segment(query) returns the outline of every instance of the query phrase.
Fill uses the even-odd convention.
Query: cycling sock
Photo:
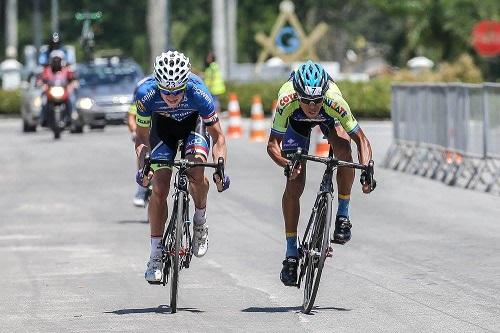
[[[298,257],[297,242],[297,232],[287,232],[286,235],[287,248],[286,251],[286,257]]]
[[[350,194],[346,195],[340,194],[339,192],[338,197],[338,205],[337,216],[343,216],[347,218],[349,217],[349,214],[348,209],[349,211]]]
[[[150,258],[156,257],[160,257],[162,253],[162,248],[161,243],[162,237],[153,237],[152,235],[151,240],[151,249]]]
[[[206,207],[204,208],[199,209],[195,207],[195,213],[193,219],[194,224],[197,225],[201,225],[205,224],[206,220]]]

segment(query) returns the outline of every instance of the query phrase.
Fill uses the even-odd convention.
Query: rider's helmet
[[[191,65],[189,59],[183,53],[175,51],[169,51],[161,54],[162,55],[157,56],[154,65],[154,75],[157,82],[160,87],[169,90],[183,87],[187,83],[191,70]]]
[[[59,50],[54,50],[50,52],[49,59],[49,64],[51,68],[52,71],[55,72],[62,70],[62,67],[65,66],[65,56],[63,51]]]
[[[307,62],[299,66],[293,75],[292,80],[294,89],[300,97],[313,98],[321,97],[325,94],[328,89],[328,81],[329,77],[327,73],[321,65],[311,61],[312,60],[308,60]]]
[[[49,46],[50,50],[60,49],[61,39],[59,33],[55,32],[54,32],[51,37],[49,41]]]

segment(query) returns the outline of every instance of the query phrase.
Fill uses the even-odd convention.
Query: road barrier
[[[452,83],[454,84],[393,84],[392,91],[391,117],[393,124],[393,143],[387,153],[384,163],[385,167],[438,180],[450,185],[500,194],[500,84],[493,83],[473,84]]]

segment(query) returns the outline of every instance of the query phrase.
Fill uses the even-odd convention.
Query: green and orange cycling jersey
[[[317,123],[331,127],[338,121],[349,135],[358,131],[359,127],[358,123],[351,112],[348,104],[344,99],[341,92],[338,87],[333,81],[329,81],[329,88],[325,94],[322,106],[318,115],[315,119],[308,118],[300,107],[298,96],[293,87],[293,83],[290,79],[279,89],[277,106],[272,128],[271,133],[279,137],[283,137],[292,118],[295,121],[302,122]]]

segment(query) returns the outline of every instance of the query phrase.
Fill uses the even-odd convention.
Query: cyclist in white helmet
[[[184,142],[184,154],[188,160],[206,161],[210,150],[210,136],[213,142],[212,157],[215,162],[220,156],[226,160],[226,143],[212,97],[202,80],[192,73],[189,59],[182,53],[175,51],[167,51],[156,57],[153,76],[141,84],[137,89],[135,96],[137,111],[136,121],[137,125],[135,146],[140,168],[143,166],[146,153],[150,153],[151,159],[174,160],[180,139]],[[149,202],[148,213],[151,235],[151,252],[144,278],[152,284],[161,280],[162,268],[161,257],[162,253],[161,242],[167,215],[166,202],[169,191],[172,172],[171,167],[153,164],[153,191]],[[208,248],[208,229],[206,221],[206,208],[209,183],[204,174],[204,168],[198,167],[189,170],[189,189],[195,205],[194,221],[193,249],[194,255],[198,257],[204,256]],[[217,186],[223,190],[229,188],[229,179],[226,175]],[[142,178],[139,171],[135,179],[139,185],[147,186],[149,179]]]

